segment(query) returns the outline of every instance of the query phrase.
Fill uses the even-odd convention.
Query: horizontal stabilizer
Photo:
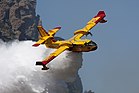
[[[61,27],[56,27],[53,29],[61,29]]]
[[[56,27],[48,31],[48,33],[50,36],[54,36],[55,35],[57,31],[61,29],[61,27]]]
[[[46,41],[41,39],[34,44],[31,46],[37,47],[41,44],[42,44]]]

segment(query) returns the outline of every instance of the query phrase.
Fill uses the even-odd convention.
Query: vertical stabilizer
[[[36,27],[38,28],[39,33],[41,37],[48,36],[50,35],[46,32],[46,30],[41,26]]]

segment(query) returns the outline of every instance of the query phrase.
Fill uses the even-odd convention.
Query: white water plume
[[[67,51],[66,51],[61,54],[56,58],[48,65],[50,69],[47,71],[43,71],[41,70],[41,66],[35,66],[35,62],[37,61],[41,61],[44,57],[48,56],[52,51],[55,51],[52,49],[46,49],[45,46],[40,46],[36,48],[32,47],[32,44],[35,42],[29,41],[15,41],[11,43],[5,43],[1,41],[0,42],[0,89],[0,93],[69,93],[66,82],[73,82],[77,76],[78,71],[82,64],[82,53],[75,53]]]

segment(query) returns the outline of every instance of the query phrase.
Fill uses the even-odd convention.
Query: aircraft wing
[[[36,62],[36,65],[42,65],[43,66],[42,70],[47,70],[48,69],[45,65],[49,63],[51,61],[56,57],[70,47],[66,46],[60,46],[59,48],[52,53],[42,61],[40,61]]]
[[[105,15],[106,16],[104,11],[99,11],[97,15],[90,20],[84,28],[77,30],[74,32],[74,37],[73,37],[70,39],[68,40],[77,40],[81,38],[82,36],[87,35],[92,28],[98,23],[101,22],[99,23],[104,23],[108,21],[104,20]]]

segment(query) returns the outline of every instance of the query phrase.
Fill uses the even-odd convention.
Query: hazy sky
[[[73,36],[73,32],[78,29],[82,28],[90,19],[96,15],[99,10],[104,10],[106,13],[106,18],[108,22],[104,24],[99,24],[94,28],[90,31],[93,33],[93,37],[91,37],[98,45],[99,48],[94,52],[84,53],[83,56],[83,66],[80,70],[80,75],[83,82],[84,91],[85,90],[90,90],[90,89],[95,91],[95,93],[139,93],[139,48],[139,12],[138,13],[139,5],[139,0],[37,0],[38,4],[37,5],[37,12],[41,17],[43,24],[43,25],[46,29],[50,29],[56,26],[62,26],[62,28],[56,35],[64,38],[67,39]]]

